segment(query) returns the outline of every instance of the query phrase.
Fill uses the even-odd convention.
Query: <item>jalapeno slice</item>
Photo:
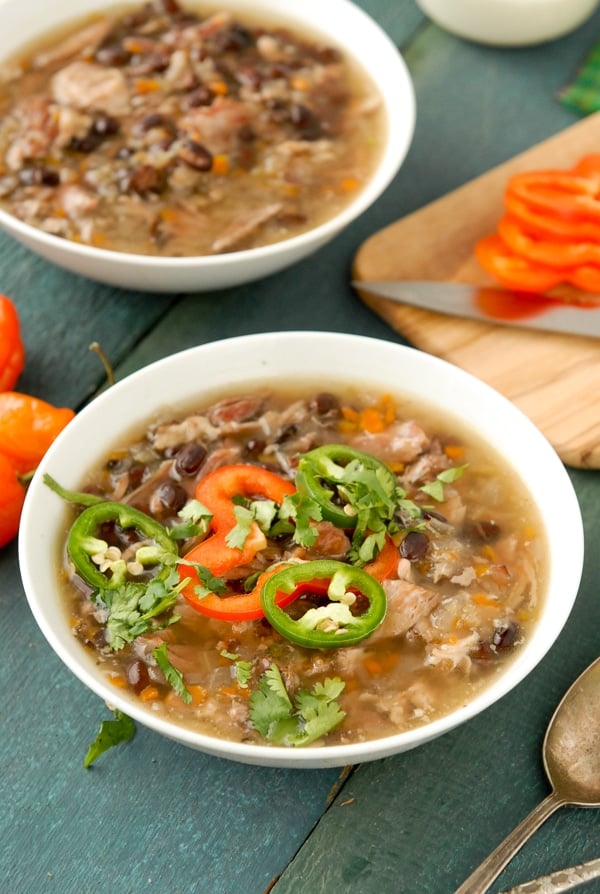
[[[123,529],[134,529],[140,536],[140,540],[151,541],[153,545],[141,545],[136,554],[137,561],[143,565],[162,565],[161,555],[168,554],[178,555],[178,547],[161,524],[146,514],[128,505],[116,502],[104,501],[87,507],[76,519],[69,532],[67,542],[67,552],[77,571],[86,582],[98,590],[112,589],[120,586],[125,578],[127,570],[125,561],[117,555],[114,559],[108,556],[105,561],[94,562],[92,557],[101,556],[109,550],[108,544],[98,536],[99,530],[104,523],[114,523]],[[159,570],[158,574],[168,574],[170,570],[169,565]]]
[[[342,444],[328,444],[308,452],[300,458],[295,480],[297,489],[315,500],[321,508],[323,518],[340,528],[351,529],[356,527],[359,515],[369,512],[374,505],[379,516],[391,518],[395,507],[394,499],[397,487],[396,477],[386,465],[371,455]]]
[[[314,649],[327,649],[353,645],[368,637],[381,624],[386,612],[386,596],[381,584],[362,569],[334,560],[318,560],[288,567],[267,579],[261,591],[261,602],[265,616],[270,623],[282,636],[299,645]],[[280,606],[300,597],[304,593],[314,593],[328,597],[329,603],[308,609],[298,620],[292,617]],[[353,614],[352,609],[360,595],[368,600],[368,607],[359,614]]]

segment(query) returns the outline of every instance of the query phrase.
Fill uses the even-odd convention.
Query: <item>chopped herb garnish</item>
[[[167,648],[167,644],[163,643],[161,646],[154,649],[152,654],[170,686],[181,698],[186,703],[190,703],[193,698],[185,686],[182,673],[172,664],[168,656]]]
[[[151,629],[159,630],[179,620],[179,615],[168,615],[174,605],[179,592],[187,584],[189,579],[180,580],[176,571],[172,570],[165,579],[154,578],[147,583],[127,582],[118,587],[99,591],[93,598],[107,608],[106,635],[109,646],[116,652],[132,640]],[[161,615],[168,616],[161,622],[156,622]]]
[[[467,469],[467,464],[449,468],[439,473],[433,481],[422,486],[420,490],[440,503],[444,501],[445,497],[444,485],[456,481],[463,473]]]
[[[251,677],[252,665],[250,661],[240,659],[239,655],[223,649],[220,653],[221,656],[233,662],[237,684],[242,688],[247,688]]]
[[[118,709],[113,712],[113,719],[102,721],[97,736],[89,747],[84,760],[84,767],[88,768],[105,752],[109,749],[132,739],[136,730],[134,721]]]
[[[297,492],[284,498],[279,513],[280,523],[274,527],[274,533],[293,533],[294,542],[303,547],[310,547],[314,545],[318,535],[315,527],[310,524],[311,521],[322,521],[322,511],[317,501],[306,495]]]
[[[274,744],[297,747],[307,745],[326,735],[338,725],[346,717],[336,701],[346,685],[338,678],[328,678],[322,683],[316,683],[310,692],[302,690],[296,694],[294,702],[290,699],[279,669],[276,664],[271,664],[270,668],[261,676],[258,689],[250,695],[250,717],[254,726],[263,737]]]
[[[200,501],[193,499],[186,504],[178,513],[178,517],[182,518],[183,522],[168,528],[168,532],[171,537],[177,540],[182,540],[198,536],[204,536],[208,531],[213,516],[209,509],[205,506]]]

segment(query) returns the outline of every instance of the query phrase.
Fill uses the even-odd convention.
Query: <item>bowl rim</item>
[[[511,402],[480,379],[444,360],[390,340],[346,333],[306,330],[250,334],[212,341],[160,358],[125,377],[90,401],[65,428],[48,451],[35,474],[26,497],[18,546],[20,571],[28,603],[40,630],[63,663],[92,691],[145,726],[169,738],[209,754],[256,765],[318,768],[346,765],[382,758],[424,743],[460,725],[495,703],[523,680],[545,656],[562,631],[575,602],[583,566],[584,534],[580,508],[572,483],[560,458],[538,428]],[[130,399],[130,393],[148,386],[148,380],[168,379],[172,391],[179,371],[210,365],[218,356],[224,364],[240,351],[264,358],[278,346],[284,367],[293,351],[305,351],[309,344],[313,355],[322,357],[321,367],[328,365],[330,353],[352,351],[353,365],[361,352],[371,357],[375,350],[379,358],[430,370],[443,387],[464,390],[465,395],[490,407],[484,429],[498,412],[513,425],[519,439],[526,438],[525,467],[537,474],[535,468],[544,465],[544,481],[552,480],[554,493],[561,501],[561,524],[543,515],[543,521],[556,527],[546,529],[549,547],[555,546],[559,534],[565,538],[568,563],[557,566],[557,556],[550,548],[548,602],[555,578],[561,578],[560,597],[555,593],[552,613],[543,612],[527,643],[496,679],[467,704],[423,726],[387,737],[346,745],[326,745],[294,750],[283,746],[237,743],[193,731],[157,716],[139,702],[112,687],[99,671],[92,675],[93,661],[81,646],[66,648],[66,611],[60,636],[47,598],[46,577],[40,578],[39,547],[51,550],[45,524],[44,504],[51,493],[41,479],[46,471],[59,478],[53,467],[70,468],[69,455],[85,433],[89,434],[108,407]],[[119,426],[99,445],[87,449],[98,458],[115,442],[119,432],[130,433],[132,424]],[[136,415],[143,426],[165,403],[153,401],[147,410]],[[221,384],[197,389],[199,397],[225,390]],[[247,374],[241,367],[232,384],[248,383]],[[397,394],[418,393],[410,388],[394,387]],[[264,360],[262,378],[274,375]],[[61,481],[66,487],[78,486],[78,481]],[[191,392],[188,388],[183,403],[189,406]],[[353,374],[338,375],[339,380],[348,380]],[[435,407],[438,399],[428,400]]]
[[[392,94],[374,79],[383,97],[387,120],[387,133],[380,159],[368,181],[352,201],[333,217],[302,233],[267,245],[212,255],[200,255],[181,257],[152,255],[107,249],[63,239],[27,223],[0,207],[0,225],[5,231],[29,245],[36,243],[48,253],[69,256],[82,262],[87,260],[97,263],[106,262],[112,265],[145,268],[151,267],[159,271],[174,269],[184,272],[194,270],[200,265],[208,270],[221,267],[225,264],[234,268],[252,263],[260,264],[265,259],[276,261],[283,255],[301,251],[306,247],[324,242],[346,227],[372,205],[387,188],[400,169],[412,142],[416,121],[416,96],[411,76],[402,54],[376,19],[351,0],[328,0],[328,7],[339,7],[340,14],[350,14],[361,29],[366,29],[377,42],[379,50],[389,62],[395,64],[394,91],[397,97],[402,95],[402,103],[392,102]],[[348,54],[368,71],[362,60],[355,51],[348,50]],[[279,14],[283,18],[293,18],[297,11],[287,9]],[[298,26],[309,25],[304,12],[298,16]],[[9,8],[10,0],[0,3],[0,20],[4,9]],[[0,53],[0,61],[15,54],[13,48],[6,54]],[[328,33],[333,41],[339,40],[333,29]],[[266,0],[270,14],[274,6],[272,0]],[[118,0],[111,0],[111,5],[119,8]],[[317,25],[317,31],[325,31],[322,25]],[[229,1],[229,5],[235,8],[235,2]],[[258,0],[256,5],[260,7],[262,0]],[[101,9],[100,0],[95,4]],[[12,0],[15,6],[20,0]],[[304,4],[298,4],[300,11]]]

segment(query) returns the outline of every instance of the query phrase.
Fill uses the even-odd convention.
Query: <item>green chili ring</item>
[[[99,543],[96,537],[96,533],[102,524],[108,522],[116,522],[122,529],[135,529],[146,539],[154,541],[162,552],[178,555],[178,547],[161,524],[146,514],[126,504],[108,501],[105,501],[86,507],[76,519],[69,532],[67,542],[67,552],[77,571],[86,582],[98,590],[115,588],[123,581],[117,577],[111,578],[99,569],[91,557],[94,553],[94,543]],[[169,573],[170,567],[159,570],[159,575]]]
[[[385,464],[371,455],[357,450],[345,444],[328,444],[309,451],[300,458],[295,478],[297,490],[309,496],[319,504],[323,518],[333,523],[336,527],[348,529],[354,528],[357,523],[357,517],[344,511],[344,507],[333,501],[337,493],[338,486],[344,483],[340,473],[351,462],[358,462],[365,468],[379,473],[389,492],[394,493],[397,483],[395,475]]]
[[[368,637],[382,622],[386,612],[387,600],[382,586],[378,581],[362,569],[334,560],[317,560],[288,567],[270,577],[265,583],[261,592],[261,602],[265,616],[270,623],[283,637],[306,648],[327,649],[353,645]],[[316,610],[310,609],[300,618],[295,620],[276,604],[276,599],[279,593],[289,594],[315,591],[329,594],[331,602],[325,608],[342,604],[340,597],[340,586],[344,593],[358,592],[368,599],[368,608],[362,614],[345,618],[341,627],[334,630],[323,629],[321,624],[316,628],[305,620]],[[331,593],[332,587],[337,592]]]

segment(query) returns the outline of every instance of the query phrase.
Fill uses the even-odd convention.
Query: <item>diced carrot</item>
[[[186,688],[191,697],[190,705],[197,705],[201,704],[206,700],[207,692],[202,686],[193,684],[191,685],[187,685]],[[165,704],[179,707],[183,704],[183,700],[180,695],[173,690],[165,697]]]
[[[485,575],[489,570],[489,564],[476,564],[473,566],[477,577],[479,578]]]
[[[498,601],[484,593],[476,593],[471,596],[473,602],[478,605],[483,606],[498,607]]]
[[[291,78],[291,85],[292,89],[304,92],[308,90],[310,86],[309,81],[304,77],[300,75],[296,75]]]
[[[372,434],[381,432],[385,428],[383,419],[380,411],[374,407],[367,407],[361,413],[361,428],[365,431]]]
[[[372,675],[378,675],[389,672],[394,668],[398,661],[399,655],[393,652],[389,652],[384,654],[372,655],[366,656],[364,660],[364,668]]]
[[[145,94],[144,93],[156,92],[160,90],[160,83],[154,79],[146,78],[136,78],[134,81],[134,87],[137,93]]]
[[[223,175],[229,173],[229,160],[227,155],[223,154],[218,154],[213,157],[211,170],[213,174],[218,174]]]
[[[155,686],[151,685],[147,685],[139,694],[140,699],[145,702],[149,701],[153,701],[157,700],[160,696],[159,689]]]
[[[229,88],[225,82],[221,80],[217,80],[209,83],[208,86],[212,93],[223,96],[229,92]]]
[[[114,676],[109,677],[110,684],[114,686],[122,689],[127,688],[128,684],[124,676],[119,674]]]
[[[459,460],[464,456],[465,450],[464,446],[459,444],[449,444],[444,447],[444,452],[449,459],[455,460]]]
[[[341,410],[342,416],[348,421],[356,423],[359,419],[359,413],[354,408],[348,407],[342,407]]]
[[[357,178],[351,177],[347,177],[342,180],[340,185],[342,192],[351,192],[355,190],[360,186],[360,182]]]
[[[496,559],[496,552],[490,544],[486,544],[481,548],[481,553],[493,563]]]

